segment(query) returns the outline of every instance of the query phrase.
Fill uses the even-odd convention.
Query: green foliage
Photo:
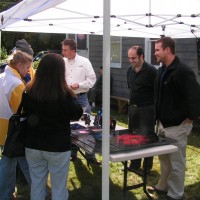
[[[1,61],[0,59],[0,64],[6,63],[6,60],[8,57],[6,49],[3,47],[2,47],[0,51],[0,57]]]
[[[34,55],[41,51],[52,50],[60,50],[61,48],[61,42],[66,38],[66,34],[50,33],[39,33],[19,32],[10,32],[2,31],[1,34],[1,45],[5,48],[3,52],[3,53],[8,54],[15,46],[16,41],[21,39],[25,39],[31,46],[34,52]],[[0,3],[0,12],[4,11],[10,8],[18,3],[23,0],[1,0]],[[34,67],[36,70],[39,62],[35,62]],[[2,60],[1,63],[5,63],[4,58],[1,57]]]
[[[17,0],[19,1],[13,0],[1,0],[0,3],[0,12],[4,11],[10,8],[19,2],[21,1]]]
[[[15,43],[17,40],[24,39],[30,44],[34,52],[34,55],[41,51],[52,50],[60,50],[61,48],[61,43],[66,37],[66,35],[64,34],[45,33],[36,33],[18,32],[10,32],[2,31],[2,46],[4,46],[7,50],[8,53],[15,45]]]
[[[36,70],[40,61],[39,59],[37,62],[36,60],[33,64],[33,68]]]

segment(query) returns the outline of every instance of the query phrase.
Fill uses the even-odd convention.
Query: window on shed
[[[87,35],[85,34],[77,34],[77,49],[80,50],[86,50],[87,48]]]
[[[121,37],[115,36],[111,36],[111,67],[116,68],[121,68],[121,51],[122,41]]]

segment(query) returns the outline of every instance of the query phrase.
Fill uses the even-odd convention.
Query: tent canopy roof
[[[175,38],[200,37],[200,15],[199,11],[200,5],[200,0],[192,0],[188,1],[184,0],[141,0],[137,2],[130,0],[111,0],[110,23],[110,27],[111,35],[122,36],[139,37],[158,38],[162,35],[169,36]],[[0,29],[4,31],[36,32],[57,33],[68,33],[91,34],[103,35],[103,0],[39,0],[25,0],[7,11],[0,13],[1,21]]]

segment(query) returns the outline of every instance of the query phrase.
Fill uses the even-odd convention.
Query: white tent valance
[[[150,0],[141,0],[137,2],[133,0],[111,0],[110,19],[110,27],[111,35],[137,37],[158,38],[162,35],[170,36],[175,38],[200,37],[200,14],[199,10],[200,6],[200,0]],[[42,0],[38,1],[28,0],[24,0],[16,6],[11,9],[0,14],[1,20],[1,24],[0,29],[3,31],[37,32],[54,33],[78,33],[103,35],[103,0]]]

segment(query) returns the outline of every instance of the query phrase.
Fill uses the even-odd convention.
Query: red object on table
[[[117,136],[117,139],[119,143],[127,145],[140,145],[149,144],[151,141],[149,137],[145,135],[140,135],[128,134],[125,134]]]

